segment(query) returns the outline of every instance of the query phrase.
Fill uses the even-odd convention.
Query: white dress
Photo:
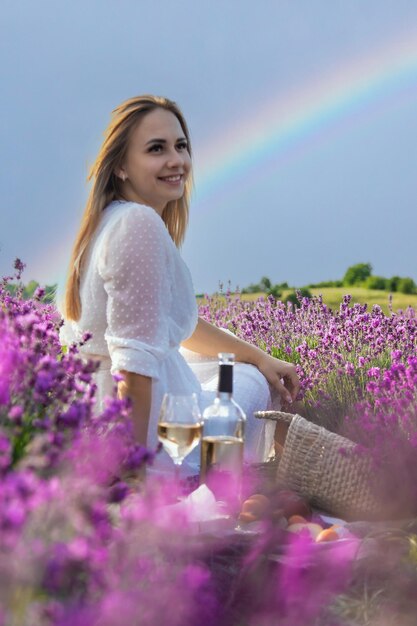
[[[114,201],[106,208],[90,246],[80,287],[82,314],[77,322],[65,321],[60,334],[61,342],[65,344],[81,340],[83,333],[90,332],[93,337],[82,348],[82,355],[100,360],[100,368],[96,376],[98,410],[102,406],[103,398],[114,391],[115,383],[112,374],[124,370],[152,377],[152,402],[147,445],[152,448],[157,444],[157,425],[159,409],[164,392],[187,394],[194,392],[198,395],[201,410],[215,397],[217,361],[180,348],[180,343],[192,335],[198,319],[196,299],[190,274],[162,219],[152,208],[132,202]],[[269,386],[260,372],[251,365],[237,363],[235,367],[234,396],[247,415],[245,454],[249,461],[263,461],[268,457],[273,441],[273,425],[254,418],[253,411],[269,408],[271,401]],[[187,459],[189,465],[195,469],[198,465],[198,448]],[[160,454],[158,463],[164,465],[164,454]]]

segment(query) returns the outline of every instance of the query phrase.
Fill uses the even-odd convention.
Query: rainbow
[[[258,178],[273,170],[280,159],[285,159],[314,142],[323,140],[335,129],[345,129],[353,117],[359,112],[371,114],[397,94],[414,96],[417,83],[417,30],[414,30],[367,54],[343,64],[320,79],[311,81],[290,93],[277,95],[244,118],[240,118],[235,124],[218,130],[211,141],[204,145],[195,147],[195,191],[193,199],[193,211],[198,211],[217,194],[223,199],[236,193],[236,181],[240,191],[254,184]],[[57,243],[55,248],[48,248],[48,253],[31,266],[35,276],[50,275],[50,282],[64,279],[72,239],[68,236]],[[53,275],[51,277],[51,259],[55,259]]]
[[[309,82],[291,93],[278,95],[249,115],[246,119],[241,119],[232,127],[217,132],[209,144],[197,149],[195,172],[196,188],[194,202],[196,206],[212,198],[213,194],[226,191],[230,185],[246,177],[251,185],[258,174],[262,175],[271,163],[283,158],[299,147],[326,135],[338,126],[346,125],[351,118],[361,112],[380,107],[394,95],[406,93],[406,97],[417,85],[417,31],[415,30],[370,53],[340,66],[321,79]]]

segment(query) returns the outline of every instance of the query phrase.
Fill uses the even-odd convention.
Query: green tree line
[[[374,290],[384,290],[390,292],[397,292],[405,294],[417,294],[417,287],[415,281],[410,277],[406,277],[394,276],[390,278],[372,274],[373,269],[371,263],[359,263],[349,267],[346,271],[342,280],[336,281],[330,281],[309,285],[309,288],[353,286],[359,286]]]
[[[384,290],[391,293],[396,292],[407,294],[417,294],[417,287],[415,281],[409,277],[405,277],[395,276],[388,278],[372,274],[373,269],[371,263],[359,263],[348,267],[342,279],[338,280],[330,280],[308,285],[297,290],[289,286],[287,282],[275,284],[266,276],[262,277],[259,283],[252,283],[240,290],[242,294],[246,294],[257,293],[261,292],[273,296],[277,298],[281,297],[283,290],[294,289],[294,291],[285,298],[285,302],[290,301],[297,305],[299,304],[298,297],[296,292],[300,292],[302,297],[311,297],[310,289],[317,288],[345,287],[358,286],[373,290]]]

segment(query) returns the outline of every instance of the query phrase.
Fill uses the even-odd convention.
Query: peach
[[[307,523],[307,519],[300,515],[293,515],[288,518],[288,523],[289,525],[298,523],[305,524]]]
[[[308,532],[311,538],[315,540],[318,535],[323,531],[323,527],[318,524],[314,523],[295,523],[297,524],[292,524],[288,526],[287,531],[294,533]]]
[[[256,494],[243,502],[242,507],[242,513],[249,513],[255,516],[259,519],[266,517],[269,513],[271,508],[271,504],[268,498],[261,494]]]
[[[339,535],[338,534],[334,528],[328,528],[323,530],[317,535],[316,540],[317,543],[332,541],[338,540],[339,539]]]
[[[243,523],[250,523],[254,522],[259,521],[259,518],[251,513],[247,512],[241,512],[239,516],[239,521]]]
[[[256,494],[252,494],[248,499],[250,499],[259,500],[263,502],[268,501],[269,503],[269,498],[263,494],[257,493]]]

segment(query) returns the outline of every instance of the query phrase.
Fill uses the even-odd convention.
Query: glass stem
[[[175,463],[174,466],[175,469],[174,470],[175,481],[178,486],[179,486],[180,478],[180,474],[181,466],[182,462],[178,463]]]

